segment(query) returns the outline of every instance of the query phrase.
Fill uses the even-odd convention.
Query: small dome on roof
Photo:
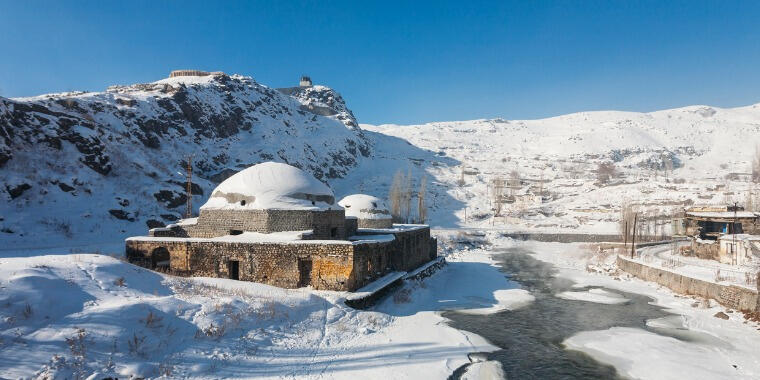
[[[374,196],[363,194],[355,194],[344,197],[337,203],[345,209],[345,215],[355,217],[359,219],[374,219],[378,220],[385,219],[392,219],[389,209],[385,202],[381,199]]]
[[[272,162],[265,162],[245,169],[233,175],[216,187],[208,200],[200,209],[291,209],[310,210],[339,209],[335,204],[334,195],[331,189],[307,172],[287,164]]]

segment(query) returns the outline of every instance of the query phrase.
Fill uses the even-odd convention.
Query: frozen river
[[[497,351],[483,354],[484,358],[500,362],[507,378],[567,379],[602,379],[619,378],[614,367],[598,362],[586,354],[565,349],[562,342],[575,334],[583,331],[604,330],[613,327],[627,327],[638,328],[673,337],[672,332],[647,326],[647,320],[666,320],[674,315],[666,312],[660,307],[650,304],[651,298],[641,295],[596,287],[573,287],[573,282],[556,276],[554,266],[534,258],[525,247],[500,249],[493,257],[507,276],[535,296],[535,302],[516,310],[509,310],[487,315],[474,315],[451,311],[444,314],[453,327],[479,334],[501,349]],[[465,368],[460,368],[452,377],[457,378]],[[688,335],[680,335],[678,339],[690,339]]]

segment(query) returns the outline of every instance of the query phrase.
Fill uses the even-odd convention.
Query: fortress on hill
[[[201,208],[198,218],[185,219],[167,227],[150,229],[149,236],[127,238],[126,255],[130,262],[152,269],[167,270],[177,275],[219,277],[264,283],[285,288],[312,287],[316,289],[353,291],[390,272],[409,272],[437,257],[437,244],[427,225],[393,224],[390,212],[382,200],[373,196],[361,194],[350,195],[337,202],[331,189],[306,172],[287,164],[267,162],[240,171],[220,184]]]

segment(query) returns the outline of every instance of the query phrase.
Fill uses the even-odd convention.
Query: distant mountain
[[[261,85],[248,76],[222,75],[172,77],[151,83],[109,87],[105,92],[73,92],[12,99],[0,98],[0,223],[0,239],[11,247],[43,247],[64,238],[95,241],[126,233],[144,233],[146,228],[174,222],[185,212],[185,159],[192,154],[194,209],[208,197],[210,189],[236,171],[263,161],[280,161],[305,169],[324,181],[344,177],[361,159],[373,155],[371,143],[338,93],[324,86],[278,90]]]

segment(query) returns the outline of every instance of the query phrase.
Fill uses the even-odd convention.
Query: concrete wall
[[[715,300],[724,306],[743,311],[760,311],[760,305],[758,305],[758,292],[735,286],[717,284],[689,277],[629,260],[618,255],[617,264],[620,269],[634,276],[647,281],[655,282],[681,294],[694,295]]]

